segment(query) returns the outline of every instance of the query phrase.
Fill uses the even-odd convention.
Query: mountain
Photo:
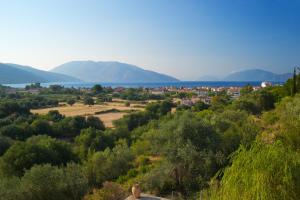
[[[179,80],[170,76],[151,71],[142,69],[142,68],[132,65],[124,63],[116,62],[105,62],[83,61],[72,61],[59,66],[50,71],[72,76],[87,82],[109,82],[126,83],[151,82],[170,82],[179,81]]]
[[[66,75],[35,69],[31,67],[14,64],[6,63],[0,63],[0,84],[8,84],[29,83],[34,83],[38,82],[42,83],[49,82],[77,82],[81,80]]]
[[[248,69],[250,70],[245,70],[231,73],[222,80],[227,81],[266,81],[279,82],[283,82],[292,77],[292,74],[290,73],[281,74],[277,74],[267,71],[259,69]]]

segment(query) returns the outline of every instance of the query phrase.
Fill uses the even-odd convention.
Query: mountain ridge
[[[222,78],[218,78],[213,76],[206,75],[208,76],[203,76],[196,80],[201,81],[250,81],[263,81],[280,82],[284,82],[288,79],[292,77],[292,73],[285,73],[281,74],[273,73],[273,72],[262,69],[256,68],[252,68],[254,69],[248,69],[236,71],[230,73]]]
[[[82,80],[88,82],[114,82],[118,83],[149,82],[175,82],[179,80],[171,76],[149,70],[144,69],[135,65],[114,61],[71,61],[58,66],[49,71],[65,74],[69,74],[74,77]]]
[[[33,68],[33,67],[15,64],[9,63],[0,63],[0,84],[13,84],[30,83],[34,83],[38,82],[42,83],[51,82],[75,82],[80,81],[80,80],[67,75],[59,74],[51,72],[41,70]]]
[[[293,75],[290,73],[278,74],[265,70],[255,68],[257,69],[249,69],[233,72],[223,78],[224,81],[266,81],[279,82],[283,82],[285,81]]]

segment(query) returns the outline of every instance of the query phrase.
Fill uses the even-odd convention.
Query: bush
[[[22,176],[26,169],[30,169],[33,165],[51,163],[49,164],[58,165],[67,164],[68,162],[77,160],[71,149],[70,145],[64,142],[56,140],[46,136],[35,136],[30,138],[25,142],[18,142],[12,145],[5,153],[0,160],[0,173],[5,176]]]
[[[11,139],[6,137],[0,136],[0,158],[7,150],[12,145],[12,141]]]
[[[88,106],[93,105],[94,105],[94,101],[93,98],[89,97],[85,97],[84,100],[84,104],[86,105],[90,105]]]
[[[108,147],[112,147],[114,141],[111,135],[108,135],[101,131],[93,129],[94,128],[90,128],[86,129],[83,129],[80,134],[80,135],[75,138],[75,150],[78,154],[80,158],[85,159],[88,154],[88,153],[92,153],[94,152],[103,150]]]
[[[72,106],[77,102],[73,99],[69,99],[68,101],[67,99],[67,104],[71,106]]]
[[[94,190],[92,194],[85,196],[84,200],[123,200],[127,197],[127,193],[126,192],[119,184],[111,182],[105,182],[102,188],[97,190]]]
[[[130,150],[127,146],[126,144],[119,144],[111,150],[109,149],[104,150],[106,151],[101,152],[97,152],[90,157],[86,164],[86,168],[89,178],[91,186],[92,185],[98,185],[106,181],[112,180],[117,178],[121,175],[124,175],[131,167],[131,162],[132,162],[134,158]]]
[[[87,179],[85,175],[79,166],[74,164],[69,164],[63,168],[56,167],[48,164],[46,165],[38,165],[33,167],[25,173],[25,174],[21,179],[14,177],[7,179],[0,179],[0,199],[11,200],[76,200],[81,200],[84,195],[88,189],[88,183]]]
[[[92,116],[88,116],[86,120],[87,126],[88,127],[94,128],[100,130],[105,130],[105,127],[102,121],[97,117]]]
[[[51,136],[52,134],[52,128],[50,124],[47,120],[39,119],[38,119],[34,121],[33,122],[31,125],[32,130],[35,135],[43,135],[43,134]]]
[[[29,137],[33,135],[33,133],[28,124],[18,125],[13,124],[5,126],[4,127],[0,129],[0,135],[11,138],[11,139],[20,140],[24,140]]]

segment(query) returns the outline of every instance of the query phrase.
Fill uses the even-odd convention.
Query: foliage
[[[101,85],[97,84],[95,85],[91,88],[92,92],[97,93],[95,94],[103,92],[103,87]]]
[[[33,132],[31,128],[28,124],[24,123],[25,124],[18,124],[20,125],[12,124],[8,125],[1,128],[0,131],[0,135],[11,138],[11,139],[20,140],[24,140],[29,137],[33,135]]]
[[[196,111],[197,112],[202,111],[209,108],[209,105],[201,101],[199,101],[195,103],[192,107],[192,111]]]
[[[105,182],[102,188],[97,190],[94,190],[93,193],[88,195],[84,197],[84,200],[123,200],[127,197],[127,193],[125,191],[119,184],[111,182]]]
[[[29,108],[27,106],[23,105],[13,102],[4,102],[6,103],[1,103],[0,106],[0,117],[3,118],[7,116],[15,113],[16,114],[29,114]]]
[[[97,151],[101,151],[105,150],[108,147],[112,147],[113,145],[114,138],[110,135],[105,134],[105,132],[97,130],[93,128],[89,128],[87,129],[83,129],[80,134],[80,135],[75,138],[75,149],[78,154],[80,158],[84,159],[87,157],[88,153],[92,153]]]
[[[253,87],[249,84],[245,85],[240,91],[240,93],[242,96],[245,95],[249,94],[253,92]]]
[[[76,102],[76,100],[72,99],[68,99],[67,102],[68,105],[73,106]]]
[[[196,190],[205,185],[205,180],[208,180],[216,171],[216,165],[214,157],[214,152],[218,148],[219,139],[218,135],[214,132],[213,128],[202,120],[197,118],[192,114],[188,112],[178,114],[171,120],[164,124],[161,129],[150,131],[144,136],[150,141],[153,146],[153,151],[165,157],[169,170],[169,176],[172,178],[173,186],[176,190],[186,194],[192,191]]]
[[[131,162],[134,158],[132,153],[126,144],[122,143],[111,149],[107,148],[105,151],[99,152],[94,153],[88,160],[85,167],[88,175],[89,179],[91,185],[98,185],[106,181],[115,179],[119,176],[125,174],[129,170],[131,166]]]
[[[84,103],[86,105],[90,105],[88,106],[94,105],[94,99],[90,97],[86,97],[85,96],[83,104]]]
[[[12,144],[12,140],[6,137],[0,136],[0,156],[2,156]]]
[[[4,176],[22,176],[26,169],[30,169],[33,165],[37,164],[41,164],[50,163],[54,165],[59,165],[66,164],[71,161],[75,161],[76,159],[75,155],[72,153],[70,145],[64,142],[56,140],[46,136],[35,136],[30,138],[25,142],[17,142],[12,145],[5,153],[0,159],[0,173]]]
[[[79,166],[74,164],[69,164],[63,168],[59,168],[48,164],[44,165],[35,166],[28,170],[22,178],[18,178],[14,177],[10,179],[4,179],[0,180],[0,189],[1,199],[12,200],[28,200],[26,199],[34,200],[81,200],[84,195],[88,189],[87,179],[85,175]]]
[[[299,152],[296,152],[287,147],[281,142],[276,142],[276,143],[269,145],[257,143],[253,145],[249,151],[242,147],[234,157],[232,166],[226,169],[220,185],[220,189],[216,191],[212,194],[211,199],[264,199],[268,200],[277,199],[300,199],[300,191],[296,188],[300,188],[300,157]]]
[[[102,121],[97,117],[92,116],[88,116],[86,119],[86,121],[87,127],[91,127],[99,130],[105,130],[105,127]]]

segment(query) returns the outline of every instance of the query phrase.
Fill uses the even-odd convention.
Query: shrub
[[[127,197],[127,193],[126,192],[119,184],[111,182],[105,182],[102,188],[97,190],[94,190],[93,193],[86,196],[85,196],[84,200],[123,200]]]

